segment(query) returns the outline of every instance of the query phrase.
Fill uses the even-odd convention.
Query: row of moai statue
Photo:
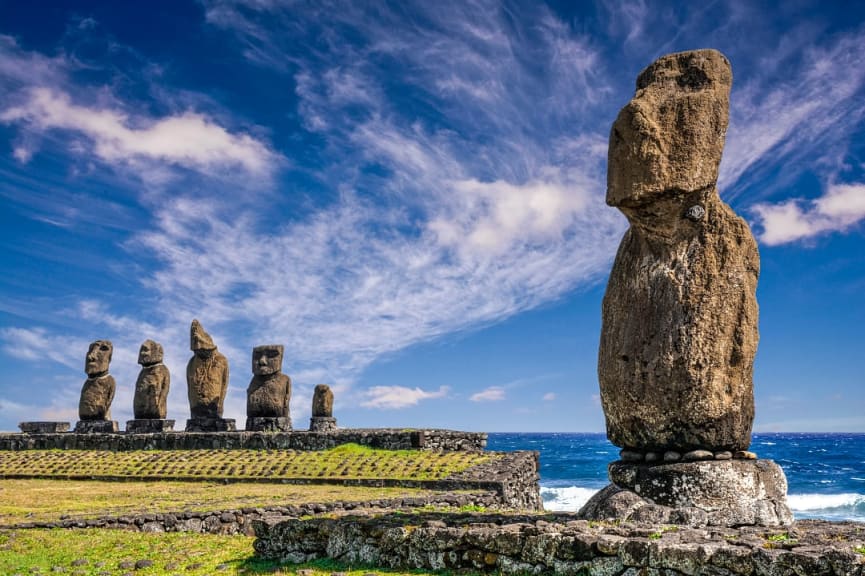
[[[223,418],[223,406],[229,384],[229,368],[227,359],[219,351],[213,340],[197,320],[193,320],[190,331],[190,347],[193,353],[187,365],[187,381],[190,416],[186,423],[186,432],[236,431],[235,420]],[[282,373],[283,345],[261,345],[252,350],[252,379],[247,389],[246,430],[272,432],[292,430],[289,407],[291,392],[291,381],[288,375]],[[126,433],[154,433],[172,431],[176,421],[167,419],[167,399],[170,386],[170,372],[163,362],[163,347],[155,341],[147,340],[140,347],[138,362],[142,367],[136,382],[133,403],[134,419],[127,421]],[[110,409],[115,395],[116,381],[108,371],[114,347],[109,340],[97,340],[90,345],[85,361],[85,370],[88,377],[82,388],[79,405],[79,420],[75,428],[76,433],[113,433],[119,430],[118,423],[111,419]],[[310,431],[329,432],[337,428],[333,412],[333,394],[328,385],[320,384],[314,390]],[[23,432],[64,432],[69,430],[69,422],[21,422],[20,427]]]

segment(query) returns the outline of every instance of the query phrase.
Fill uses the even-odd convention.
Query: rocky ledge
[[[363,563],[398,569],[469,570],[494,573],[508,573],[625,576],[668,576],[691,575],[735,576],[860,576],[865,575],[865,524],[802,520],[782,530],[753,527],[727,528],[694,528],[666,525],[596,522],[575,519],[573,514],[517,515],[493,514],[390,514],[371,517],[353,516],[334,518],[253,520],[256,535],[255,552],[261,558],[298,563],[326,556],[350,564]]]

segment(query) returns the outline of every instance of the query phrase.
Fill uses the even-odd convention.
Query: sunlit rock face
[[[757,245],[747,224],[719,198],[716,185],[727,125],[732,72],[727,58],[713,49],[665,55],[638,75],[636,96],[620,111],[610,134],[607,203],[623,212],[630,224],[618,251],[604,298],[598,372],[609,440],[618,446],[640,452],[672,450],[745,450],[749,445],[754,412],[752,373],[758,338],[758,309],[755,295],[759,269]]]
[[[88,376],[82,388],[79,404],[79,417],[81,421],[106,421],[111,419],[110,407],[114,397],[116,385],[114,378],[109,373],[109,366],[113,352],[113,344],[107,340],[97,340],[90,344],[85,360],[85,370]]]

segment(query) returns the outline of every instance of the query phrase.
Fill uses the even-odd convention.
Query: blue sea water
[[[784,470],[788,483],[788,502],[797,519],[812,518],[865,521],[865,434],[796,434],[753,434],[751,448],[759,457],[775,460]],[[491,450],[535,450],[540,452],[541,472],[541,492],[546,510],[577,510],[596,492],[607,484],[607,464],[618,457],[618,448],[609,443],[604,434],[564,433],[490,433],[487,447]]]

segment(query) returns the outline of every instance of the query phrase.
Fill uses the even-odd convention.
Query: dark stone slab
[[[22,422],[18,425],[22,432],[32,434],[61,433],[68,432],[70,428],[70,423],[68,422],[30,421],[32,422]]]
[[[312,432],[327,433],[333,432],[337,430],[337,423],[336,418],[330,417],[312,417],[310,420],[310,426],[309,430]]]
[[[292,427],[291,419],[287,417],[248,417],[244,428],[248,431],[271,432],[283,432],[290,431]]]
[[[186,420],[186,432],[231,432],[236,431],[235,419],[214,418],[206,417],[194,417]]]
[[[160,433],[173,431],[175,420],[169,419],[133,419],[126,422],[126,432],[134,434]]]
[[[85,420],[77,422],[74,432],[78,434],[106,434],[117,433],[119,430],[119,426],[117,421],[109,420]]]

